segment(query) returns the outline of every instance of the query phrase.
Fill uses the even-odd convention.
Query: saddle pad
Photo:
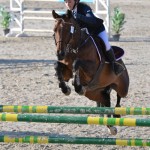
[[[121,48],[116,46],[112,46],[112,48],[113,48],[116,59],[117,60],[121,59],[122,58],[124,54],[124,50]]]

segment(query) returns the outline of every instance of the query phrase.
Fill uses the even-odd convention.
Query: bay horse
[[[116,107],[121,107],[120,102],[121,98],[126,96],[128,92],[129,84],[129,78],[127,70],[121,58],[116,62],[119,63],[124,67],[124,71],[119,75],[115,75],[112,69],[105,56],[104,45],[103,41],[99,39],[88,34],[84,28],[84,30],[80,28],[77,22],[73,17],[71,11],[68,10],[66,14],[60,15],[53,10],[52,15],[55,20],[54,33],[54,38],[56,46],[56,54],[58,59],[55,65],[56,75],[59,82],[59,86],[64,94],[69,95],[71,90],[67,83],[73,77],[73,84],[75,91],[79,94],[83,94],[89,99],[97,102],[97,107],[111,107],[110,98],[110,94],[112,89],[116,91],[117,95],[117,100]],[[111,134],[117,134],[117,129],[111,126],[107,126]],[[121,48],[114,46],[111,47],[118,53]],[[113,117],[120,117],[120,115],[113,115]],[[111,117],[110,114],[106,116]]]

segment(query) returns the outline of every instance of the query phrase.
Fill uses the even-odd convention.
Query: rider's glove
[[[73,11],[72,13],[75,19],[77,18],[77,12]]]

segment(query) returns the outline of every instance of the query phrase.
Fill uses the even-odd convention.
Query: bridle
[[[83,42],[82,38],[82,34],[81,33],[83,31],[79,32],[80,33],[76,48],[73,48],[71,43],[71,39],[72,40],[75,33],[77,31],[75,25],[74,27],[73,23],[64,22],[64,20],[62,19],[64,24],[70,24],[70,30],[69,37],[67,43],[66,41],[64,42],[62,38],[63,30],[63,26],[60,33],[60,38],[57,42],[56,40],[55,33],[54,31],[53,37],[55,42],[56,47],[58,44],[59,43],[65,43],[66,47],[66,49],[65,53],[72,53],[77,54],[78,53],[78,49],[86,43],[90,36],[85,40]]]
[[[62,38],[63,32],[63,27],[61,27],[62,29],[61,28],[60,38],[57,42],[56,40],[55,33],[54,31],[53,37],[55,42],[56,47],[58,43],[63,43],[64,42]],[[73,24],[71,23],[66,22],[62,19],[60,20],[62,20],[64,24],[71,24],[73,27]],[[69,42],[71,38],[70,37],[67,42],[65,42],[66,46]],[[70,33],[69,37],[72,35]]]

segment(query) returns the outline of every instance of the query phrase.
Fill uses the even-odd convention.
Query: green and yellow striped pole
[[[0,112],[8,112],[25,113],[62,113],[79,114],[112,114],[129,115],[150,115],[150,108],[138,107],[118,107],[114,108],[104,107],[70,107],[62,106],[64,107],[54,106],[27,106],[25,105],[21,106],[15,105],[11,106],[7,105],[0,105]]]
[[[113,118],[99,117],[81,116],[55,116],[45,115],[21,114],[14,114],[0,113],[0,121],[9,121],[18,122],[16,121],[23,122],[34,122],[51,123],[62,123],[79,124],[90,124],[105,125],[109,125],[126,126],[141,126],[150,127],[150,119],[146,118],[147,119],[143,119],[125,118]]]
[[[150,146],[150,139],[126,139],[108,138],[102,138],[78,137],[58,137],[44,136],[46,137],[38,136],[27,136],[21,137],[23,136],[18,137],[10,136],[0,136],[0,142],[11,143],[28,143],[33,144],[37,143],[41,144],[54,143],[73,144],[92,144],[107,145],[111,145],[128,146]]]

